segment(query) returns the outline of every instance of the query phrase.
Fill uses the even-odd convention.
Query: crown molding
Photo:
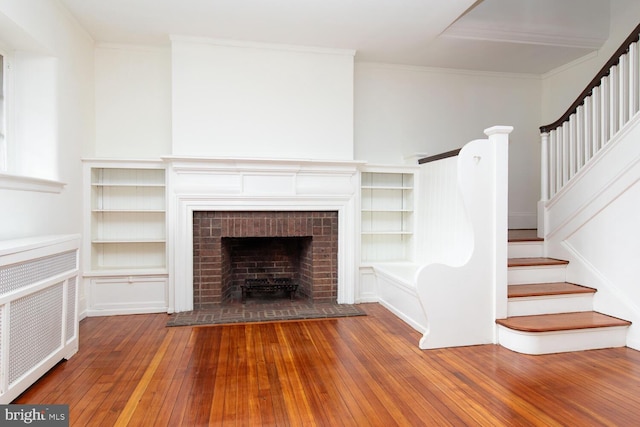
[[[253,42],[227,39],[222,39],[202,37],[196,37],[175,35],[171,35],[170,39],[172,43],[178,42],[208,44],[216,46],[242,48],[286,51],[300,53],[310,53],[336,55],[342,55],[354,57],[357,50],[345,49],[325,48],[317,47],[296,45],[272,43]]]
[[[450,27],[439,36],[445,38],[451,38],[512,43],[530,44],[587,49],[599,49],[606,40],[598,37],[591,37],[557,33],[553,34],[546,32],[528,31],[505,27],[502,28],[494,26],[490,27],[461,25],[455,25]]]

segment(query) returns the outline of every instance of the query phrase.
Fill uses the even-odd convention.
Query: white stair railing
[[[638,25],[567,111],[557,121],[541,127],[541,199],[539,205],[539,212],[543,209],[545,203],[551,199],[575,176],[640,109],[640,25]],[[538,232],[540,236],[544,237],[544,225],[543,216],[539,214]]]

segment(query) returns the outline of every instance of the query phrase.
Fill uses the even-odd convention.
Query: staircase
[[[593,311],[594,289],[566,282],[567,261],[544,257],[544,243],[542,239],[537,238],[535,230],[514,230],[509,232],[508,289],[508,306],[506,319],[497,319],[498,329],[498,340],[501,345],[517,352],[528,354],[544,354],[616,347],[626,346],[626,335],[630,322]]]

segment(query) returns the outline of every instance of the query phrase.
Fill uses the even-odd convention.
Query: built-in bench
[[[242,304],[246,301],[247,294],[255,291],[263,293],[273,293],[281,291],[288,292],[291,300],[293,300],[298,286],[291,278],[261,278],[259,279],[245,279],[245,283],[241,285],[242,295]]]
[[[419,300],[417,290],[417,280],[416,275],[422,266],[421,264],[410,262],[387,262],[385,263],[376,263],[370,264],[375,273],[377,285],[379,302],[419,332],[424,333],[427,328],[427,320]]]

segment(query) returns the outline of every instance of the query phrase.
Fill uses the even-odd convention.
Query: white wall
[[[633,305],[635,310],[640,314],[640,286],[638,286],[638,277],[640,277],[640,265],[637,261],[637,257],[640,252],[640,223],[637,219],[637,215],[631,215],[627,213],[638,211],[640,196],[640,181],[636,183],[597,215],[589,221],[568,239],[568,244],[589,263],[592,268],[622,295],[627,303]]]
[[[461,147],[469,141],[484,137],[483,130],[494,125],[514,126],[509,145],[509,218],[510,226],[516,228],[536,228],[536,204],[539,197],[539,169],[540,79],[533,76],[410,67],[363,63],[357,63],[355,73],[355,159],[378,163],[403,163],[405,157],[419,152],[433,155]]]
[[[172,47],[173,154],[206,156],[272,158],[302,158],[348,160],[353,159],[353,52],[298,48],[277,45],[233,44],[204,40],[173,38]]]
[[[97,45],[95,53],[96,138],[92,156],[107,158],[121,158],[156,159],[171,152],[171,53],[169,47],[149,47],[125,45]]]
[[[23,57],[36,55],[49,65],[44,70],[48,91],[38,112],[46,125],[37,132],[23,128],[23,142],[28,145],[41,138],[41,149],[30,153],[21,160],[32,166],[44,162],[40,167],[45,168],[47,178],[57,179],[68,184],[60,194],[35,192],[19,190],[0,190],[0,240],[45,234],[80,233],[82,229],[81,200],[82,191],[81,166],[80,160],[84,147],[92,145],[94,125],[93,94],[93,42],[68,13],[54,0],[0,0],[0,11],[4,21],[12,21],[12,28],[21,33],[14,40],[30,39],[28,43],[18,46],[9,41],[8,46],[21,49]],[[32,106],[21,104],[23,99],[17,100],[17,107],[34,117],[34,111],[26,111]],[[18,91],[15,96],[24,96],[25,91]],[[25,88],[29,83],[28,79],[20,84]],[[37,74],[21,75],[33,79]]]
[[[566,111],[615,51],[638,24],[640,13],[640,0],[610,0],[610,34],[609,38],[598,52],[587,56],[550,72],[543,76],[542,105],[542,126],[555,121]]]

